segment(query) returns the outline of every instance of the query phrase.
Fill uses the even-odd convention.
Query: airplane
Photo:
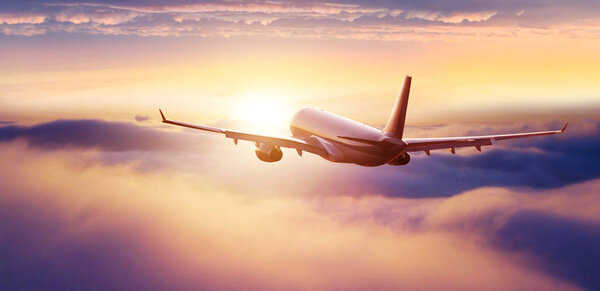
[[[407,138],[403,136],[412,76],[406,76],[402,87],[397,97],[388,121],[382,131],[378,129],[344,117],[320,109],[307,107],[301,109],[293,116],[290,126],[291,136],[273,136],[180,122],[166,119],[161,109],[159,109],[163,123],[211,132],[224,134],[226,138],[231,138],[236,145],[241,140],[254,142],[256,147],[255,154],[262,162],[275,162],[281,160],[283,155],[281,148],[294,148],[301,157],[303,152],[307,152],[318,155],[329,161],[339,163],[350,163],[369,167],[380,166],[386,164],[396,166],[407,165],[411,159],[409,153],[422,151],[430,157],[430,150],[449,149],[451,153],[455,155],[455,148],[462,147],[475,147],[480,153],[482,146],[491,146],[497,141],[535,136],[551,135],[565,132],[568,123],[560,130],[477,136],[428,138]]]

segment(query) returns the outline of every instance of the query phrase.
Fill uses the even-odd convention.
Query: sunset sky
[[[599,290],[600,284],[600,2],[591,0],[517,1],[434,0],[416,1],[291,1],[27,0],[0,2],[0,290],[27,289],[311,290],[508,290]],[[568,121],[570,127],[564,135],[502,143],[482,150],[433,151],[431,157],[416,152],[408,166],[368,168],[332,163],[310,154],[299,157],[294,150],[284,150],[283,161],[267,165],[254,156],[254,144],[241,142],[236,146],[221,136],[178,129],[160,124],[159,107],[171,118],[188,122],[287,135],[290,118],[299,107],[314,106],[378,127],[385,124],[404,75],[413,76],[406,135],[413,137],[451,136],[559,129]]]

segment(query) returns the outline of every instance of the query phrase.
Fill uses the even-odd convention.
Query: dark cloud
[[[410,164],[402,167],[385,166],[374,169],[344,164],[333,164],[316,157],[306,157],[296,161],[292,151],[286,151],[283,162],[268,166],[256,161],[250,145],[244,144],[242,148],[236,148],[228,141],[221,137],[192,131],[172,132],[150,127],[125,123],[94,120],[60,120],[28,127],[18,126],[0,127],[0,142],[23,140],[31,147],[52,150],[65,148],[98,149],[104,152],[97,159],[109,164],[139,161],[139,168],[149,171],[165,166],[187,171],[198,171],[210,176],[228,175],[226,180],[234,184],[247,183],[245,174],[231,171],[232,164],[246,163],[243,167],[251,167],[259,180],[273,185],[273,189],[302,185],[307,192],[317,191],[322,185],[337,181],[335,193],[347,195],[362,195],[365,184],[390,197],[442,197],[454,195],[463,191],[488,186],[515,187],[524,186],[536,189],[556,188],[600,177],[600,122],[582,122],[579,126],[587,128],[579,132],[575,124],[563,135],[532,138],[514,142],[501,142],[496,147],[485,147],[483,153],[478,153],[473,149],[460,149],[459,152],[473,151],[471,155],[452,155],[443,151],[434,151],[430,158],[421,153],[415,153]],[[307,172],[291,180],[287,178],[292,169]],[[177,155],[164,155],[161,151],[178,151]],[[281,182],[272,184],[273,179]]]
[[[152,117],[145,115],[137,115],[133,118],[138,122],[143,122],[152,120]]]
[[[556,136],[532,138],[513,142],[500,142],[501,148],[484,148],[484,152],[465,156],[457,156],[438,151],[430,157],[417,153],[409,165],[395,168],[387,167],[382,174],[372,175],[365,172],[362,181],[380,185],[381,191],[391,196],[415,197],[432,196],[450,196],[466,190],[487,186],[525,186],[533,188],[556,188],[600,177],[600,131],[600,122],[591,122],[591,129],[581,133],[575,129],[562,135]]]
[[[600,225],[587,223],[571,219],[534,211],[522,211],[512,216],[509,220],[495,235],[494,239],[498,246],[513,251],[519,251],[533,254],[542,261],[541,265],[544,270],[556,276],[572,281],[589,290],[600,290],[600,239]]]
[[[0,203],[0,255],[3,259],[0,263],[0,273],[3,277],[0,281],[0,289],[5,290],[106,290],[110,289],[147,290],[160,289],[161,281],[157,276],[152,276],[144,271],[148,262],[140,254],[135,237],[141,235],[134,225],[113,225],[104,229],[96,229],[92,232],[87,231],[85,236],[67,235],[71,231],[75,231],[84,224],[87,218],[83,215],[79,220],[81,224],[69,222],[54,209],[49,208],[47,201],[11,201],[12,192],[19,191],[15,189],[3,189],[4,194]],[[22,192],[18,195],[30,198],[35,194]]]
[[[0,290],[180,290],[215,289],[204,285],[204,280],[210,280],[200,271],[194,273],[194,277],[180,278],[171,269],[170,262],[164,255],[148,249],[161,249],[148,230],[148,218],[140,215],[127,214],[111,211],[90,205],[83,207],[74,206],[69,209],[59,202],[60,198],[52,198],[33,191],[24,190],[22,185],[6,183],[0,186],[0,273]],[[104,196],[118,195],[118,192],[105,191]],[[82,187],[81,195],[92,195]],[[53,194],[59,197],[68,193],[58,193]],[[71,180],[63,183],[78,183]]]
[[[29,146],[50,150],[66,148],[95,149],[106,151],[152,151],[156,150],[177,151],[192,150],[197,149],[203,137],[199,135],[192,135],[183,133],[179,134],[148,127],[119,122],[109,122],[98,120],[59,120],[32,126],[8,126],[0,127],[0,142],[9,142],[17,140],[25,140]]]

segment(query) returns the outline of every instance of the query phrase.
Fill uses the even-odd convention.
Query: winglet
[[[166,120],[166,119],[161,109],[159,109],[160,115],[161,113],[162,121],[165,122]]]
[[[561,133],[564,133],[568,125],[568,121],[564,126],[561,131]]]

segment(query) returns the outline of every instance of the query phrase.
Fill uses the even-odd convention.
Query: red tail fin
[[[397,97],[395,104],[388,121],[386,125],[383,130],[384,133],[390,133],[394,134],[397,138],[402,138],[403,133],[404,129],[408,102],[412,77],[406,75],[403,86],[400,91]]]

